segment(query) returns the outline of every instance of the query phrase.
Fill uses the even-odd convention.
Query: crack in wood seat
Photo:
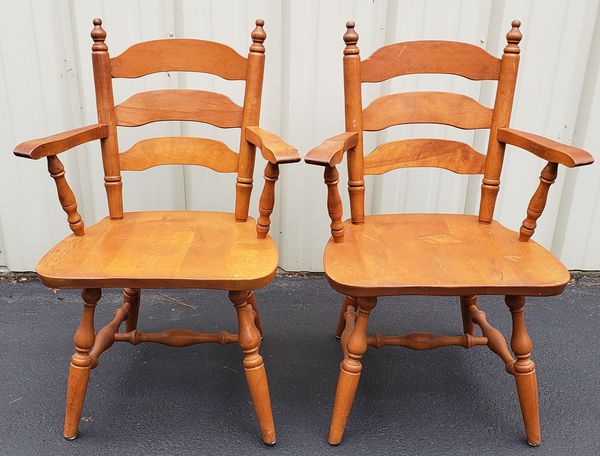
[[[456,295],[474,294],[553,295],[563,291],[570,278],[568,271],[552,254],[534,241],[520,242],[518,233],[508,229],[496,221],[489,224],[480,224],[477,216],[454,214],[394,214],[367,216],[364,224],[352,224],[351,220],[344,221],[345,242],[337,243],[330,239],[324,252],[324,270],[333,288],[341,293],[352,296],[376,296],[409,294]]]
[[[254,220],[250,218],[245,222],[236,222],[233,213],[184,211],[150,211],[146,212],[126,212],[121,220],[105,218],[95,225],[86,228],[85,236],[71,235],[52,248],[38,263],[37,272],[45,286],[60,288],[130,287],[137,288],[212,288],[228,290],[243,290],[261,288],[271,282],[279,260],[275,244],[271,238],[257,239]]]

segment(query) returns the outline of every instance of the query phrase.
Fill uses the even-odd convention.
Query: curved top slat
[[[242,108],[226,96],[218,93],[196,90],[173,89],[143,92],[136,94],[114,108],[118,126],[138,126],[157,121],[195,121],[207,123],[224,128],[230,128],[241,127],[242,121]]]
[[[414,41],[399,43],[385,46],[377,50],[367,59],[361,62],[361,82],[381,82],[394,77],[403,75],[431,73],[436,74],[455,74],[473,80],[495,80],[499,79],[500,60],[481,48],[471,44],[449,41]]]
[[[481,154],[468,145],[458,141],[439,139],[408,139],[381,144],[364,158],[364,171],[366,175],[379,175],[398,168],[421,167],[431,167],[442,168],[460,174],[483,174],[485,166],[485,155]]]
[[[482,105],[475,100],[467,96],[458,94],[442,92],[406,92],[381,97],[373,101],[363,112],[363,129],[369,131],[377,131],[395,125],[421,123],[445,124],[464,129],[490,128],[493,110]]]
[[[135,78],[154,73],[169,71],[181,71],[210,73],[229,80],[246,80],[247,59],[228,46],[218,43],[209,41],[189,39],[166,39],[143,42],[133,45],[121,54],[111,59],[111,74],[113,78]]]

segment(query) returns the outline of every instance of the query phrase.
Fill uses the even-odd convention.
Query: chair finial
[[[102,20],[99,18],[94,18],[93,23],[94,27],[91,33],[91,36],[94,41],[94,43],[92,47],[92,51],[99,52],[104,51],[108,51],[108,47],[105,43],[106,36],[107,36],[106,32],[102,27]]]
[[[265,48],[263,44],[265,40],[267,35],[263,28],[264,23],[264,19],[256,19],[255,23],[256,27],[251,33],[251,37],[253,41],[252,45],[250,47],[250,51],[252,52],[265,53]]]
[[[521,22],[518,20],[512,20],[512,26],[511,30],[507,33],[506,38],[508,43],[504,50],[505,53],[520,54],[520,49],[518,45],[522,39],[522,35],[519,28],[521,26]]]
[[[356,45],[358,41],[359,37],[358,33],[354,30],[355,24],[353,21],[348,21],[346,24],[347,29],[343,37],[346,46],[344,50],[344,55],[355,55],[359,54],[359,50]]]

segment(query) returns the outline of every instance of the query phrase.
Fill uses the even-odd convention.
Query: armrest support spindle
[[[327,205],[329,215],[331,219],[331,233],[335,243],[339,243],[343,242],[344,232],[343,221],[342,223],[343,209],[342,202],[338,188],[339,174],[335,166],[325,166],[324,175],[324,181],[328,188]]]
[[[530,201],[527,211],[527,216],[521,225],[519,240],[525,242],[529,240],[534,233],[537,225],[537,219],[541,216],[546,204],[550,186],[556,181],[558,165],[557,163],[548,162],[541,172],[540,178],[540,182],[533,196]]]
[[[67,218],[70,228],[76,236],[84,236],[84,224],[80,215],[77,211],[77,204],[75,196],[67,182],[65,176],[64,166],[56,155],[47,155],[48,170],[51,176],[55,180],[56,188],[57,186],[58,197],[63,209],[67,214]]]
[[[273,210],[275,199],[275,184],[279,176],[279,165],[268,162],[265,168],[264,175],[265,182],[259,203],[259,216],[256,227],[258,239],[264,239],[267,235],[270,228],[270,217]]]

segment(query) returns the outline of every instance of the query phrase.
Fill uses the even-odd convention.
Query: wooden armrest
[[[278,136],[256,126],[252,126],[245,129],[245,136],[246,140],[260,149],[263,157],[271,163],[276,164],[294,163],[302,160],[296,148],[286,143]]]
[[[541,136],[524,132],[510,128],[499,128],[497,136],[498,141],[516,146],[528,151],[552,163],[558,163],[570,167],[582,166],[591,164],[594,160],[593,156],[584,150],[571,146],[559,143]]]
[[[359,134],[356,132],[346,132],[330,138],[324,141],[318,146],[310,150],[307,154],[304,159],[306,163],[323,166],[334,166],[341,163],[344,152],[356,146],[358,142]]]
[[[109,127],[105,124],[94,124],[84,127],[75,129],[38,139],[27,141],[20,144],[13,150],[16,156],[32,159],[38,159],[49,156],[55,155],[87,142],[107,137]]]

